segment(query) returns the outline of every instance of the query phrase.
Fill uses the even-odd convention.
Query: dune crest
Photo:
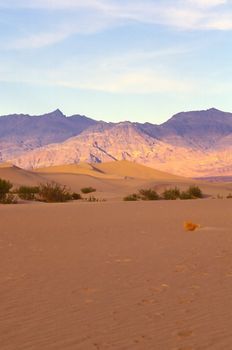
[[[183,177],[175,175],[152,168],[135,162],[131,162],[126,160],[119,161],[114,161],[102,163],[90,163],[68,164],[60,165],[41,168],[35,169],[34,172],[45,173],[59,173],[80,174],[103,178],[118,178],[116,179],[124,178],[145,179],[149,180],[154,179],[170,179],[181,180],[186,179]]]

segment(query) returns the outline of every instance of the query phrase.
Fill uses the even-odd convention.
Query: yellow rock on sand
[[[194,231],[201,226],[198,224],[196,224],[190,221],[186,221],[188,222],[184,222],[184,229],[187,231]]]

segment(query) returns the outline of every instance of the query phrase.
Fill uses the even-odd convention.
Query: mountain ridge
[[[214,108],[208,110],[184,112],[178,113],[162,124],[140,123],[127,121],[117,123],[97,121],[82,115],[65,116],[59,109],[41,116],[15,115],[0,117],[0,162],[11,161],[16,165],[26,169],[82,162],[98,163],[116,160],[126,160],[133,161],[182,176],[226,176],[232,174],[232,113],[224,112]]]

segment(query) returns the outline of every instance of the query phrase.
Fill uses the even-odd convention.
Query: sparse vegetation
[[[180,197],[178,197],[182,200],[194,199],[194,197],[187,191],[183,191],[180,193]]]
[[[156,191],[151,189],[142,189],[139,191],[140,197],[143,200],[156,200],[160,199],[160,198]]]
[[[131,194],[129,195],[124,197],[123,200],[126,201],[137,201],[141,198],[140,197],[138,194],[134,193],[135,194]]]
[[[191,197],[192,195],[192,198],[203,198],[203,194],[201,190],[198,186],[190,186],[187,192],[188,192]]]
[[[89,202],[98,202],[99,201],[96,197],[92,196],[88,197],[86,200]]]
[[[13,185],[11,182],[3,179],[0,179],[0,204],[16,204],[17,202],[17,198],[13,195],[15,194],[10,193],[11,188],[12,190]]]
[[[136,193],[130,194],[123,198],[124,201],[130,201],[147,200],[159,200],[160,198],[158,194],[155,190],[151,189],[141,189],[138,194]]]
[[[167,189],[160,195],[154,190],[152,189],[141,189],[138,194],[136,193],[131,194],[123,198],[124,201],[128,201],[147,200],[162,200],[160,199],[169,200],[186,199],[190,199],[203,198],[203,195],[201,189],[197,186],[191,186],[185,191],[181,192],[179,188],[176,187]]]
[[[180,195],[180,190],[176,187],[172,189],[170,188],[171,189],[166,189],[162,194],[162,198],[166,200],[174,200],[179,199],[181,194]]]
[[[39,193],[40,189],[38,186],[20,186],[16,192],[17,192],[20,199],[27,200],[34,200],[36,199],[36,195]]]
[[[41,184],[40,183],[38,196],[40,201],[51,203],[54,202],[65,202],[71,200],[72,200],[72,196],[65,186],[63,186],[54,182],[50,183],[44,184]]]
[[[3,197],[0,201],[0,204],[16,204],[18,203],[17,198],[13,193],[9,193],[5,195],[4,198]]]
[[[29,186],[23,185],[13,191],[11,191],[13,184],[9,181],[0,178],[0,204],[13,204],[17,203],[17,199],[19,198],[23,200],[37,201],[49,203],[58,202],[65,202],[73,200],[79,200],[83,199],[89,202],[94,202],[105,201],[105,199],[99,199],[93,196],[82,198],[81,194],[74,192],[69,191],[67,187],[59,184],[55,182],[48,182],[45,184],[41,184],[37,186]],[[81,189],[82,193],[88,194],[96,191],[96,189],[92,187],[85,187]]]
[[[10,191],[13,186],[13,184],[6,180],[2,179],[0,179],[0,200],[3,200],[5,197]]]
[[[81,189],[81,192],[84,194],[88,194],[94,192],[96,192],[96,189],[92,187],[85,187]]]
[[[190,199],[203,198],[203,195],[201,189],[197,186],[190,186],[186,191],[182,191],[182,192],[176,187],[172,189],[168,189],[163,192],[162,197],[163,199],[168,200],[173,200],[180,199],[185,200]]]
[[[105,199],[101,199],[97,198],[94,196],[90,196],[84,199],[84,200],[88,202],[105,202],[106,200]]]
[[[71,194],[73,200],[78,200],[82,199],[81,195],[79,193],[73,192],[72,195]]]
[[[228,199],[232,199],[232,193],[229,193],[226,198]]]
[[[29,186],[20,186],[16,192],[18,195],[20,199],[27,200],[37,200],[47,202],[65,202],[71,200],[78,200],[82,199],[81,195],[75,192],[71,193],[66,189],[66,187],[53,182],[54,183],[41,184],[38,186],[31,187]]]
[[[0,179],[0,203],[4,204],[17,203],[17,198],[13,193],[17,194],[20,199],[27,200],[35,200],[49,203],[56,202],[66,202],[72,200],[80,200],[82,199],[89,202],[94,202],[105,201],[92,196],[86,198],[82,198],[81,194],[74,192],[70,192],[67,187],[54,182],[43,184],[38,185],[40,186],[21,186],[16,190],[11,192],[13,185],[7,180]],[[143,200],[147,201],[162,200],[192,199],[203,198],[203,194],[201,190],[198,186],[190,186],[186,191],[182,191],[177,187],[165,189],[161,195],[155,190],[150,188],[148,189],[140,189],[138,193],[133,193],[128,195],[123,198],[124,201],[134,201]],[[88,194],[96,191],[96,189],[92,187],[85,187],[81,189],[81,193]],[[232,198],[231,192],[226,198]],[[219,194],[217,198],[221,198]]]

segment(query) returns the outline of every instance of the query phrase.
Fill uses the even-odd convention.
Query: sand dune
[[[109,162],[97,164],[85,164],[87,163],[57,166],[35,170],[35,173],[45,177],[49,180],[58,182],[66,185],[74,191],[80,191],[81,188],[87,186],[91,186],[97,189],[96,195],[100,198],[109,199],[122,199],[124,196],[137,191],[142,188],[153,188],[160,192],[167,188],[177,186],[181,189],[184,190],[191,185],[196,184],[200,186],[205,194],[214,196],[221,195],[225,196],[232,191],[232,184],[225,183],[211,183],[204,181],[195,180],[167,173],[129,161],[116,161],[112,162]]]
[[[53,174],[74,174],[92,176],[98,178],[121,178],[114,174],[112,175],[108,173],[106,173],[100,170],[95,164],[84,163],[80,163],[78,164],[73,164],[54,166],[43,168],[34,169],[34,172],[38,173]]]
[[[132,192],[135,192],[144,187],[150,186],[149,181],[153,181],[152,185],[154,185],[154,181],[167,185],[171,181],[177,182],[184,181],[188,183],[191,180],[163,172],[135,163],[127,161],[119,161],[115,162],[110,162],[98,164],[89,164],[85,163],[66,165],[55,166],[41,169],[36,169],[35,173],[44,176],[49,180],[64,184],[71,188],[74,191],[80,191],[81,188],[87,186],[91,186],[97,189],[96,196],[101,199],[121,199],[126,195]]]
[[[161,193],[164,189],[176,186],[184,190],[192,184],[196,184],[200,186],[204,194],[216,197],[219,195],[227,196],[232,190],[232,183],[212,183],[204,181],[199,181],[170,174],[163,172],[131,162],[125,161],[118,161],[99,164],[85,164],[87,163],[58,166],[40,169],[33,171],[27,171],[6,163],[0,165],[0,178],[10,180],[15,186],[24,185],[35,186],[41,183],[54,181],[62,185],[65,185],[73,191],[80,192],[81,188],[91,186],[97,190],[94,195],[99,199],[116,200],[120,200],[127,195],[138,191],[142,188],[153,188]]]
[[[15,187],[22,185],[35,186],[39,184],[48,181],[44,177],[40,175],[33,172],[24,170],[9,163],[0,163],[0,178],[7,180],[8,180],[13,183]]]
[[[116,175],[124,177],[129,177],[139,179],[144,179],[148,180],[152,179],[161,180],[182,180],[185,178],[183,177],[172,174],[164,172],[133,162],[131,162],[124,160],[125,161],[109,162],[101,163],[96,165],[96,168],[105,173],[110,174]]]
[[[35,172],[44,173],[59,173],[80,174],[92,176],[102,178],[111,178],[118,179],[122,178],[129,177],[137,179],[150,179],[169,180],[173,179],[177,180],[181,180],[185,179],[185,178],[157,170],[134,162],[130,162],[125,160],[126,161],[116,161],[101,163],[92,164],[86,163],[75,164],[55,166],[44,168],[39,168],[34,170]]]
[[[205,200],[201,201],[118,203],[94,203],[44,204],[9,206],[0,206],[1,219],[0,242],[1,255],[0,274],[0,308],[1,350],[97,350],[143,350],[200,349],[215,350],[230,349],[232,341],[231,320],[232,295],[231,231],[232,227],[231,204],[230,200]],[[188,219],[201,225],[200,229],[189,234],[183,230],[183,223]]]

